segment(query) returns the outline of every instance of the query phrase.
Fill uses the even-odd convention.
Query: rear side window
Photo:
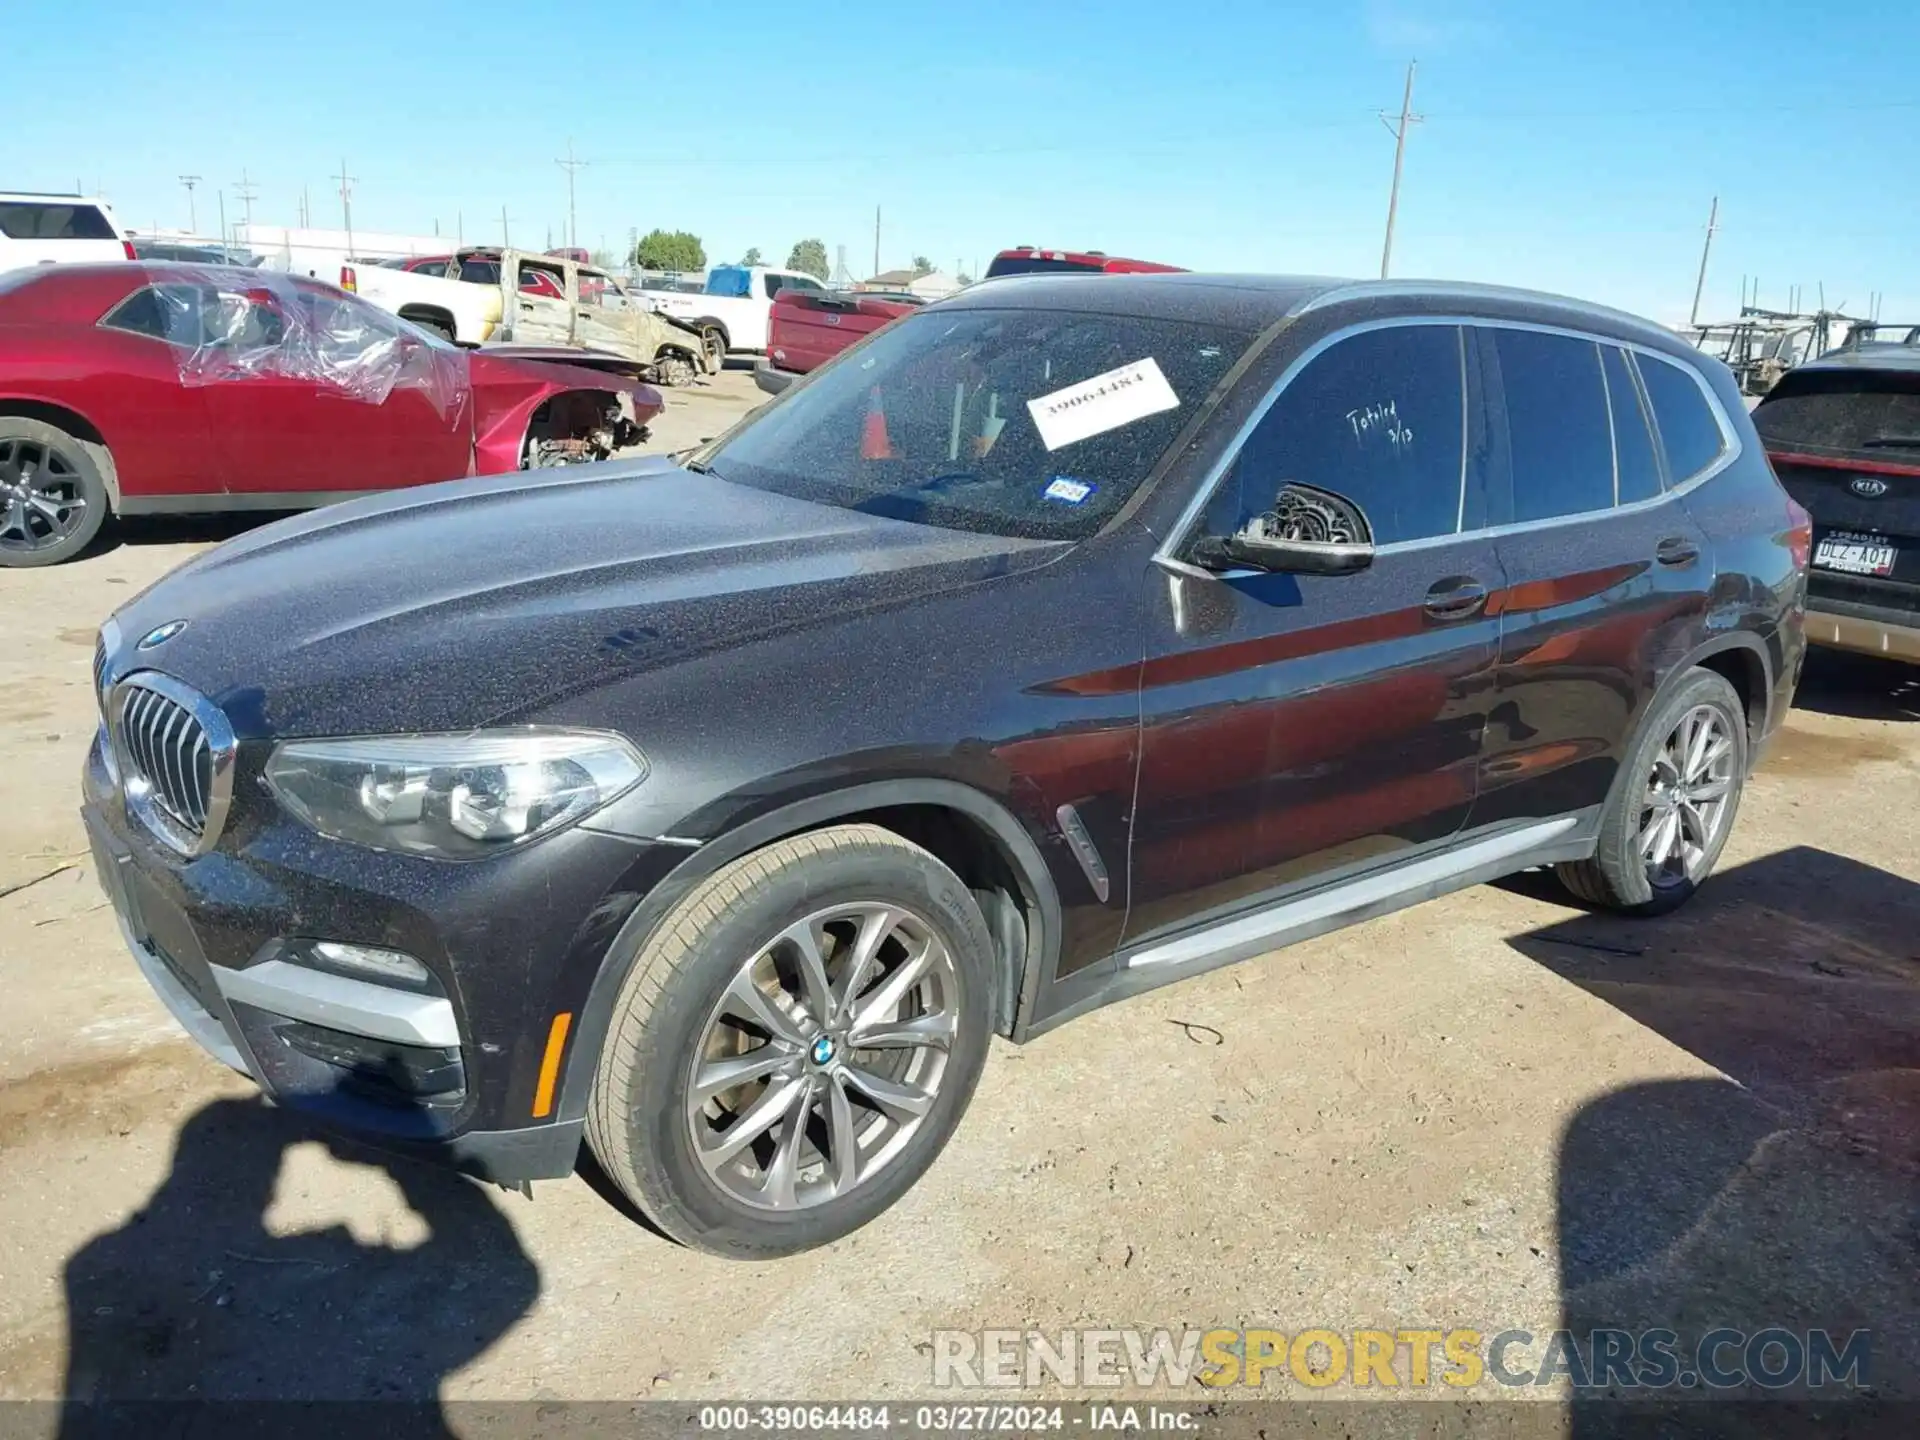
[[[1511,519],[1516,522],[1538,521],[1610,509],[1614,502],[1613,442],[1607,394],[1602,378],[1601,346],[1591,340],[1556,334],[1500,328],[1492,332],[1500,370],[1511,461]]]
[[[114,240],[118,238],[111,224],[97,206],[78,202],[11,202],[0,202],[0,233],[15,240]]]
[[[1286,387],[1244,445],[1207,516],[1212,533],[1227,533],[1271,506],[1281,487],[1294,482],[1334,492],[1357,503],[1369,519],[1376,544],[1383,545],[1455,534],[1461,527],[1464,456],[1463,358],[1460,328],[1446,325],[1402,325],[1364,332],[1339,342],[1317,357]]]
[[[155,287],[146,287],[132,293],[101,321],[105,327],[162,340],[171,339],[170,309],[163,304]]]
[[[1725,436],[1700,386],[1690,373],[1670,362],[1644,355],[1638,364],[1667,457],[1669,475],[1676,486],[1685,482],[1717,460],[1725,447]]]
[[[497,285],[500,281],[500,266],[496,260],[469,258],[460,262],[458,278],[464,282],[491,285]]]
[[[772,298],[778,295],[783,287],[787,282],[786,277],[773,274],[768,274],[763,277],[766,290],[767,297]]]
[[[1618,477],[1618,502],[1630,504],[1657,496],[1662,491],[1655,445],[1638,387],[1624,352],[1613,346],[1603,346],[1603,359],[1613,423]]]

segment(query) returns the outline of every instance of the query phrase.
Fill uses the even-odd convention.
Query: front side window
[[[1188,322],[1117,315],[1016,309],[921,313],[904,317],[695,460],[725,480],[871,514],[963,530],[1030,538],[1076,539],[1091,535],[1123,506],[1252,339],[1252,332]]]
[[[1272,506],[1282,485],[1302,484],[1333,492],[1355,502],[1367,517],[1377,546],[1454,534],[1461,528],[1465,449],[1463,353],[1460,328],[1449,325],[1399,325],[1368,331],[1340,341],[1315,358],[1285,387],[1245,443],[1209,507],[1206,526],[1212,534],[1229,533]]]
[[[1512,521],[1525,523],[1612,509],[1615,495],[1614,453],[1607,393],[1602,377],[1602,346],[1591,340],[1566,335],[1497,327],[1491,331],[1500,371],[1510,455]]]
[[[1725,436],[1701,388],[1690,372],[1673,363],[1647,355],[1640,358],[1639,367],[1667,457],[1669,475],[1675,485],[1684,483],[1717,460],[1725,447]]]

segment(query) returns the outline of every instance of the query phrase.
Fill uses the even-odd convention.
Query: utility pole
[[[873,267],[871,274],[877,276],[880,272],[881,220],[881,207],[876,204],[875,233]]]
[[[356,178],[349,174],[347,164],[343,157],[340,173],[335,177],[339,182],[339,192],[343,207],[343,217],[346,236],[346,259],[351,260],[355,249],[351,216],[351,189]]]
[[[194,201],[194,189],[203,177],[196,175],[180,175],[179,180],[186,189],[189,202],[190,225],[188,230],[197,235],[197,218]]]
[[[507,208],[504,203],[501,208],[502,242],[503,249],[510,248],[510,242],[508,226],[509,225]]]
[[[1717,229],[1717,195],[1712,202],[1694,298],[1690,316],[1689,325],[1698,324],[1697,318],[1705,281],[1712,242]],[[1755,302],[1757,306],[1757,277],[1755,283]]]
[[[1380,275],[1384,280],[1389,273],[1397,212],[1397,203],[1402,174],[1405,144],[1410,124],[1422,123],[1423,117],[1411,113],[1411,104],[1417,61],[1411,61],[1408,67],[1403,95],[1403,104],[1396,125],[1383,111],[1379,117],[1396,139],[1393,174]]]
[[[463,230],[464,232],[463,210],[456,210],[456,250],[464,248]]]
[[[220,228],[220,246],[224,253],[229,241],[224,211],[224,189],[217,191]]]
[[[251,205],[257,194],[257,190],[251,183],[246,169],[243,168],[242,180],[236,187],[236,193],[244,208],[244,223],[251,233]]]
[[[578,170],[586,166],[589,162],[574,158],[573,140],[569,137],[567,158],[555,160],[567,173],[569,211],[568,216],[568,246],[577,248],[577,225],[575,203],[575,177]]]

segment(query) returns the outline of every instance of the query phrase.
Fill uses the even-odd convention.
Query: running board
[[[1543,849],[1575,829],[1580,818],[1570,815],[1501,833],[1434,856],[1310,894],[1139,950],[1126,959],[1127,970],[1185,966],[1204,961],[1216,966],[1263,954],[1284,944],[1383,913],[1482,879],[1488,871],[1505,872],[1513,858]]]

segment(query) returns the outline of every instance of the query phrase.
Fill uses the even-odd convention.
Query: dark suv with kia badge
[[[1479,287],[1184,275],[1000,280],[900,319],[734,430],[685,457],[456,483],[352,502],[262,529],[202,555],[122,609],[103,631],[96,677],[104,722],[87,764],[85,820],[135,959],[184,1026],[283,1105],[512,1186],[571,1171],[584,1137],[614,1181],[670,1236],[729,1255],[774,1255],[835,1239],[880,1213],[923,1173],[960,1120],[995,1032],[1020,1041],[1104,1003],[1513,870],[1551,864],[1584,901],[1649,914],[1683,903],[1716,863],[1756,754],[1785,711],[1801,661],[1808,523],[1775,482],[1728,371],[1646,322],[1563,299]]]

